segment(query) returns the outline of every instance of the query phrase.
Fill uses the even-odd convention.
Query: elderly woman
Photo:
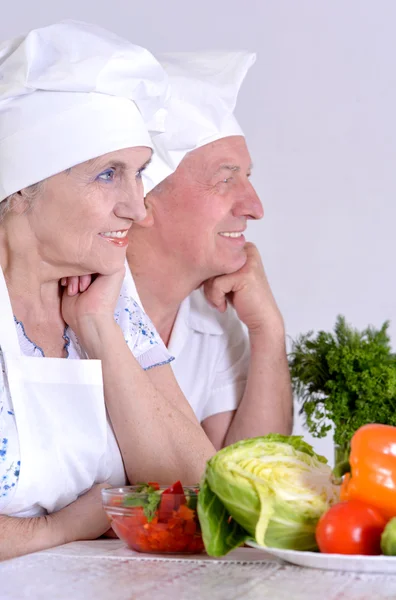
[[[150,53],[93,26],[76,23],[63,23],[38,30],[0,46],[0,356],[2,367],[0,380],[0,557],[4,558],[79,539],[95,538],[105,532],[109,525],[101,507],[100,484],[121,485],[128,480],[197,481],[213,449],[168,372],[170,356],[149,321],[129,295],[133,283],[123,276],[128,233],[133,223],[145,217],[141,174],[152,154],[149,130],[160,130],[167,82],[164,72]],[[165,398],[153,383],[160,379]]]

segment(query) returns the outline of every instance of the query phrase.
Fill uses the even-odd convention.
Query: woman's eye
[[[103,181],[108,182],[113,180],[115,175],[115,169],[107,169],[107,170],[101,173],[97,176],[97,179]]]
[[[141,179],[143,171],[144,172],[146,168],[146,166],[143,167],[136,172],[136,179]]]

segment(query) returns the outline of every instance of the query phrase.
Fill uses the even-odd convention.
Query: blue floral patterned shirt
[[[1,365],[0,382],[0,509],[8,501],[7,497],[9,497],[15,488],[19,477],[20,464],[19,455],[19,447],[14,414],[9,402],[9,396],[5,386],[6,378],[2,353],[0,348],[0,361]]]

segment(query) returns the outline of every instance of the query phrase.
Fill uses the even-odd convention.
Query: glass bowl
[[[189,554],[201,553],[204,548],[197,512],[198,489],[194,487],[183,487],[178,483],[170,487],[146,484],[116,488],[110,488],[102,490],[103,506],[109,518],[114,531],[132,550],[144,553]]]

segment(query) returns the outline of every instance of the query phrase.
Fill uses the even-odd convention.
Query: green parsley
[[[125,497],[123,502],[123,506],[128,507],[143,507],[143,512],[148,522],[151,522],[155,516],[161,500],[161,492],[146,484],[141,484],[134,496],[133,495]]]
[[[378,423],[396,425],[396,355],[392,352],[388,332],[389,322],[385,322],[379,330],[369,327],[361,331],[352,328],[342,316],[337,316],[334,332],[319,331],[316,336],[312,331],[300,336],[294,341],[289,359],[293,390],[301,404],[300,414],[304,414],[306,427],[313,436],[321,439],[334,426],[334,442],[341,450],[340,460],[347,458],[349,451],[349,443],[355,431],[361,426],[368,423]]]

